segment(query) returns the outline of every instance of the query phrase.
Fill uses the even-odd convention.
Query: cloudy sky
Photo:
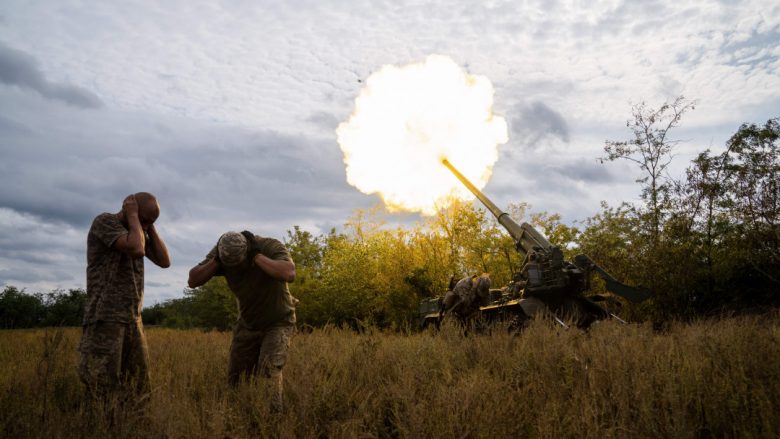
[[[157,226],[172,251],[173,267],[163,271],[147,263],[146,305],[182,295],[188,268],[202,258],[222,231],[247,229],[281,239],[296,224],[317,234],[342,225],[354,209],[376,206],[379,197],[365,195],[348,185],[334,128],[349,117],[364,79],[383,65],[416,62],[433,53],[449,56],[470,73],[488,76],[496,88],[494,111],[508,120],[510,133],[485,192],[502,207],[511,202],[529,202],[534,211],[560,212],[569,223],[594,215],[602,199],[613,203],[638,197],[637,171],[624,163],[598,164],[605,139],[622,140],[630,135],[625,126],[632,104],[643,100],[654,107],[681,94],[699,102],[672,137],[681,141],[672,171],[679,173],[697,152],[707,148],[719,149],[744,121],[760,123],[780,115],[780,4],[776,1],[431,1],[245,1],[201,2],[192,0],[108,2],[4,0],[0,5],[0,283],[37,291],[84,286],[86,232],[96,213],[118,211],[125,195],[142,190],[157,194],[163,210]],[[407,215],[390,221],[415,221]]]

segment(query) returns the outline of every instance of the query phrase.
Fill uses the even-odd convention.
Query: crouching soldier
[[[488,274],[483,274],[479,276],[466,277],[458,281],[451,290],[446,293],[442,301],[441,315],[448,314],[454,314],[463,324],[477,316],[480,306],[486,305],[489,299],[489,292],[491,283]]]
[[[283,390],[282,373],[295,323],[295,300],[289,292],[287,283],[294,281],[296,273],[294,264],[289,253],[282,243],[276,239],[257,236],[247,231],[241,233],[229,232],[222,235],[203,261],[190,270],[188,283],[191,288],[201,286],[214,276],[224,276],[230,289],[238,300],[239,318],[234,328],[229,360],[229,383],[235,387],[242,377],[249,377],[259,372],[264,376],[271,379],[274,390],[271,397],[271,408],[278,413],[283,407]]]

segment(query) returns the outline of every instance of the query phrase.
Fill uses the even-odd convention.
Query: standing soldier
[[[257,236],[247,231],[241,233],[229,232],[222,235],[203,261],[190,270],[188,284],[192,288],[202,285],[214,276],[224,276],[230,289],[237,298],[240,315],[234,329],[229,360],[229,383],[235,387],[242,377],[248,377],[260,372],[267,378],[271,378],[274,389],[271,398],[271,408],[278,413],[283,408],[282,372],[295,322],[295,300],[289,292],[287,283],[295,281],[295,266],[289,253],[282,243],[276,239]]]
[[[167,247],[153,225],[160,213],[159,203],[151,193],[140,192],[126,197],[119,213],[102,213],[95,218],[88,233],[87,244],[87,299],[84,312],[83,333],[79,346],[81,357],[79,372],[80,377],[92,397],[105,398],[118,389],[120,385],[130,384],[137,397],[146,398],[149,393],[148,351],[141,318],[144,287],[144,255],[163,269],[171,266]]]

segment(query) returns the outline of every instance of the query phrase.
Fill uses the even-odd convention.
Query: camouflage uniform
[[[276,280],[255,265],[252,258],[239,258],[241,262],[225,264],[225,260],[235,261],[234,252],[238,251],[247,252],[246,248],[234,245],[232,249],[215,246],[200,264],[204,264],[218,255],[222,262],[215,275],[224,276],[231,290],[237,298],[239,310],[239,318],[234,328],[230,352],[229,369],[229,383],[234,386],[244,377],[251,377],[259,372],[264,376],[271,379],[274,388],[271,398],[272,408],[278,411],[282,409],[282,372],[296,321],[294,300],[290,293],[286,282]],[[272,259],[292,261],[288,251],[281,242],[275,239],[254,236],[256,251]]]
[[[109,392],[117,389],[120,384],[131,382],[138,394],[147,394],[149,390],[148,351],[141,319],[141,311],[143,299],[144,271],[143,257],[136,259],[115,249],[113,245],[117,238],[129,233],[116,214],[102,213],[95,218],[89,231],[87,241],[87,295],[83,323],[83,333],[78,349],[81,354],[79,376],[93,396],[105,396]]]
[[[287,353],[295,326],[284,324],[265,329],[253,330],[240,321],[235,325],[231,346],[229,364],[229,384],[236,386],[242,377],[250,377],[260,372],[263,377],[270,378],[272,387],[271,398],[271,407],[277,411],[281,411],[283,404],[283,381],[282,370],[286,362]]]
[[[446,293],[443,302],[444,311],[455,314],[462,318],[468,318],[477,312],[480,306],[484,305],[489,298],[490,278],[486,275],[480,275],[482,276],[466,277],[457,282],[452,290]]]

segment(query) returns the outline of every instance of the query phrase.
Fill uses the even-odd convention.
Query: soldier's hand
[[[134,194],[130,194],[124,199],[122,209],[126,216],[130,217],[133,216],[138,216],[138,204]]]
[[[222,266],[222,263],[219,254],[219,244],[220,240],[219,239],[217,243],[215,246],[215,254],[213,258],[213,259],[217,265]]]
[[[247,241],[247,249],[249,256],[253,258],[256,254],[260,253],[260,246],[257,242],[254,234],[246,230],[241,232]]]

